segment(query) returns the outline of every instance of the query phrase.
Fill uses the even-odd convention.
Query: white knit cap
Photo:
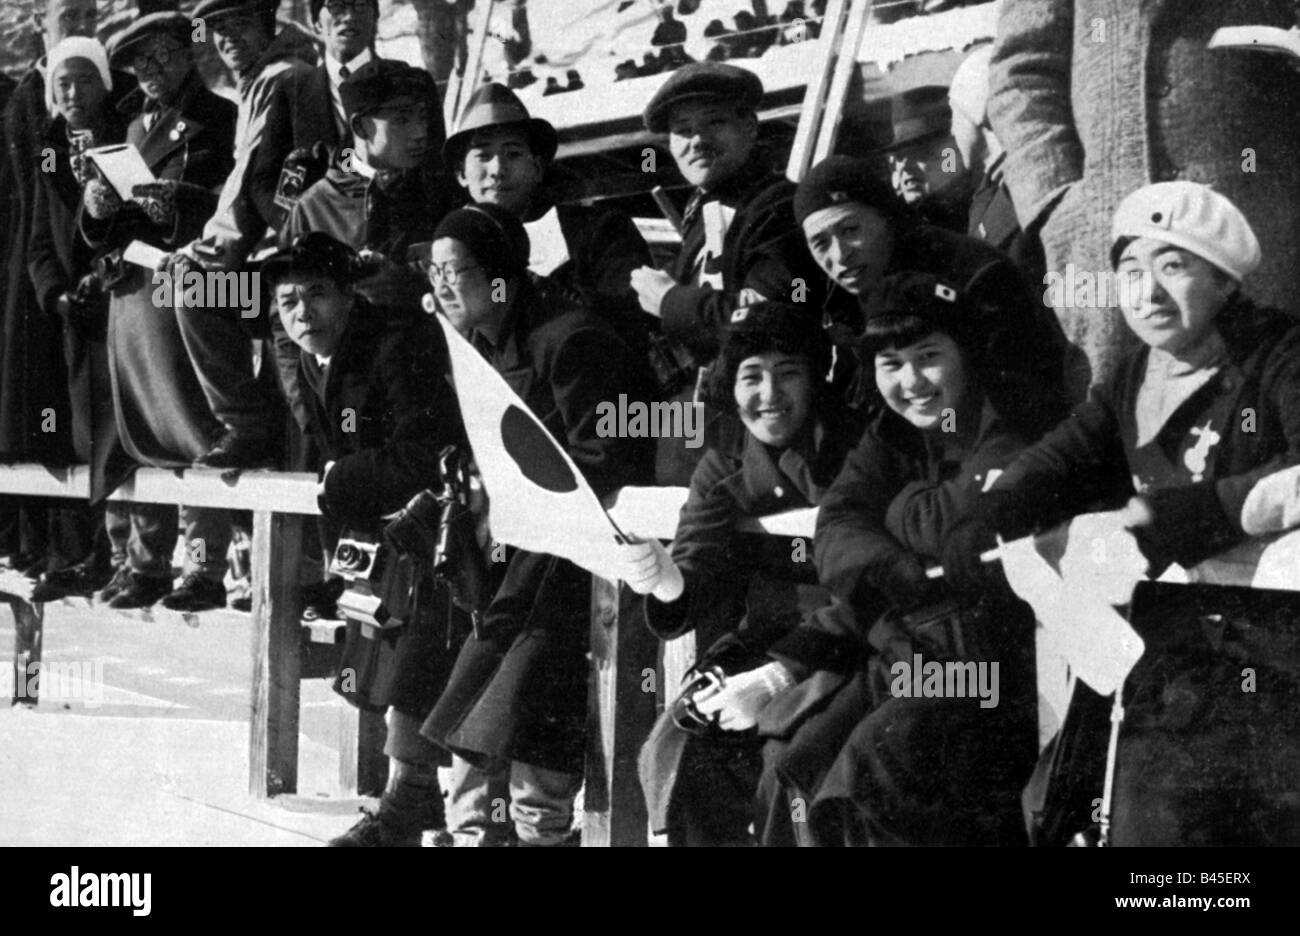
[[[1199,255],[1239,281],[1256,269],[1261,259],[1260,245],[1246,218],[1232,202],[1208,186],[1188,181],[1171,181],[1150,184],[1128,195],[1117,208],[1112,227],[1112,266],[1118,262],[1117,241],[1127,237],[1147,237],[1168,243]]]
[[[111,91],[113,86],[107,53],[103,45],[93,38],[78,36],[70,36],[60,41],[47,55],[45,90],[46,102],[51,114],[55,111],[54,89],[56,68],[68,59],[81,58],[89,60],[97,69],[106,90]]]
[[[962,115],[973,125],[978,127],[984,124],[986,118],[989,81],[989,69],[993,46],[991,42],[976,50],[966,57],[958,67],[951,80],[948,97],[951,110]]]

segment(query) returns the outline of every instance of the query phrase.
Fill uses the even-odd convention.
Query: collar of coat
[[[776,449],[763,443],[747,430],[739,430],[740,438],[732,443],[732,458],[737,469],[723,481],[722,485],[742,508],[757,515],[817,505],[837,474],[851,444],[855,441],[836,423],[817,418],[810,429],[802,431],[794,444],[783,449]]]
[[[359,358],[367,368],[370,364],[375,340],[382,336],[388,325],[388,321],[382,310],[373,306],[362,296],[357,294],[349,311],[349,318],[338,345],[331,356],[328,368],[323,368],[315,355],[299,347],[301,365],[312,386],[323,401],[326,396],[326,387],[353,369],[355,360]]]
[[[981,395],[978,426],[970,442],[960,447],[948,445],[948,436],[943,433],[929,433],[918,429],[887,406],[882,406],[872,421],[869,433],[895,451],[909,458],[931,465],[942,463],[959,464],[991,440],[1013,434],[1013,429],[986,396]]]

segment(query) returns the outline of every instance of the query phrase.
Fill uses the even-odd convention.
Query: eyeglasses
[[[478,266],[467,266],[459,268],[452,267],[448,264],[431,264],[427,268],[428,276],[431,283],[435,285],[442,283],[454,287],[460,279],[462,274],[482,268]]]
[[[131,61],[134,72],[138,74],[147,70],[151,64],[155,64],[159,67],[165,67],[182,48],[178,45],[168,46],[158,45],[153,48],[152,52],[143,52],[135,56]]]

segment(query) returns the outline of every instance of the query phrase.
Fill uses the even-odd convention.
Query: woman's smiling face
[[[769,352],[748,357],[741,362],[737,370],[734,392],[740,418],[748,431],[765,444],[776,447],[788,447],[807,421],[812,408],[813,388],[810,362],[806,355]]]
[[[943,332],[935,331],[904,348],[891,347],[878,352],[875,357],[875,372],[877,386],[887,406],[922,431],[933,431],[941,427],[947,412],[956,414],[966,393],[967,374],[964,356],[954,340]]]

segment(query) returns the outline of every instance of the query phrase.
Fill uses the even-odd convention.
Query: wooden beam
[[[358,709],[339,699],[339,778],[340,796],[381,796],[388,779],[388,759],[383,753],[386,737],[386,725],[383,715]]]
[[[838,47],[836,61],[810,162],[805,168],[809,168],[833,154],[840,127],[852,75],[858,70],[858,52],[872,8],[872,0],[850,0],[852,8],[848,15],[842,43]]]
[[[316,475],[307,472],[249,471],[222,471],[214,469],[175,469],[141,468],[108,499],[130,502],[171,504],[241,510],[273,509],[281,513],[319,516],[315,493]],[[85,466],[51,469],[35,463],[0,465],[0,493],[85,499],[89,497],[89,468]]]
[[[786,177],[797,184],[812,165],[814,148],[818,138],[837,53],[844,31],[849,0],[831,0],[822,21],[817,58],[822,65],[808,83],[797,129],[788,159]]]
[[[593,576],[591,627],[591,682],[588,706],[588,749],[585,776],[583,846],[643,846],[647,844],[648,816],[637,772],[637,755],[656,718],[656,695],[646,677],[655,673],[657,640],[632,612],[638,603],[631,590]]]
[[[15,619],[15,636],[13,662],[13,683],[11,704],[38,705],[39,692],[28,692],[30,676],[40,666],[42,659],[44,605],[33,605],[24,600],[12,599],[8,603]]]
[[[301,649],[301,598],[297,580],[302,550],[302,518],[258,509],[254,512],[251,572],[253,586],[252,675],[250,739],[250,793],[259,798],[297,791]]]

